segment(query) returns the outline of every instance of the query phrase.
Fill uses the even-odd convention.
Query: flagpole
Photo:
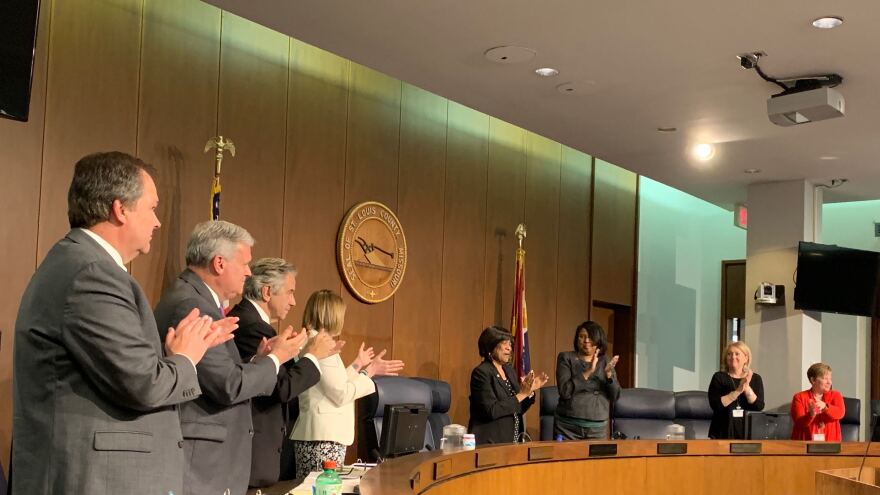
[[[211,189],[211,216],[212,220],[220,220],[220,197],[221,189],[220,178],[222,162],[224,157],[224,152],[228,150],[234,158],[236,150],[235,146],[231,139],[225,139],[222,135],[213,137],[206,143],[204,151],[206,153],[213,148],[216,149],[214,173]]]

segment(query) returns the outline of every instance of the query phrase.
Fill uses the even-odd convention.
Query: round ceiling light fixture
[[[677,131],[677,127],[657,127],[656,130],[661,133],[672,133]]]
[[[512,64],[525,62],[535,57],[537,52],[533,49],[527,47],[515,46],[501,46],[488,49],[484,54],[485,58],[493,62],[504,64]]]
[[[756,174],[761,173],[762,170],[758,168],[748,168],[744,170],[744,173],[749,174]]]
[[[702,161],[708,161],[712,159],[715,155],[715,148],[713,145],[706,143],[701,143],[694,146],[692,150],[693,155],[697,160]]]
[[[558,75],[559,71],[556,69],[548,67],[541,68],[535,69],[535,73],[539,76],[544,77],[552,77]]]
[[[834,16],[827,16],[818,18],[812,21],[813,26],[819,29],[832,29],[842,25],[843,21],[842,17]]]

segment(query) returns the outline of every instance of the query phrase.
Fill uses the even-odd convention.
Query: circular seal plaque
[[[372,304],[384,301],[391,297],[401,284],[405,272],[408,256],[405,235],[397,217],[389,208],[379,202],[365,202],[356,205],[347,213],[340,227],[337,245],[337,261],[347,287],[361,301]]]

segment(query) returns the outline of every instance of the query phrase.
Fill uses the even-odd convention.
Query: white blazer
[[[375,384],[369,377],[356,371],[351,367],[345,368],[341,357],[337,354],[319,361],[321,376],[319,383],[299,395],[299,415],[290,436],[291,440],[308,441],[333,441],[347,446],[353,444],[355,431],[355,400],[375,392]],[[314,331],[310,331],[310,338],[317,334]]]

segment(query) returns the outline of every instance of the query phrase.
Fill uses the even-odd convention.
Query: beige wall
[[[90,152],[115,149],[137,154],[158,167],[163,227],[154,238],[152,253],[132,262],[132,271],[155,304],[164,286],[181,270],[183,245],[194,223],[208,218],[213,157],[202,152],[206,140],[219,133],[234,140],[238,153],[224,162],[222,217],[247,227],[257,239],[254,256],[284,256],[299,265],[298,294],[301,303],[319,287],[343,291],[348,303],[346,359],[350,359],[362,339],[407,361],[407,374],[440,378],[453,384],[453,421],[467,423],[467,385],[471,368],[478,363],[475,339],[483,327],[494,322],[508,326],[512,297],[515,225],[527,223],[527,286],[533,366],[552,375],[556,352],[568,348],[574,326],[588,316],[591,246],[600,246],[605,262],[622,263],[618,270],[603,268],[591,283],[616,303],[632,305],[635,208],[617,206],[635,204],[635,189],[605,189],[608,182],[597,182],[595,196],[608,230],[597,243],[592,243],[593,159],[587,155],[231,15],[196,0],[46,0],[42,6],[30,123],[0,121],[0,249],[8,258],[0,270],[9,295],[0,302],[0,398],[0,459],[7,467],[11,428],[11,362],[14,319],[21,293],[37,263],[67,229],[65,196],[75,160]],[[380,305],[363,305],[345,293],[336,267],[334,249],[338,224],[349,207],[364,200],[379,200],[396,211],[406,232],[410,254],[406,277],[397,295]],[[538,426],[536,406],[528,419],[533,433]],[[298,323],[302,308],[296,308],[285,323]]]

